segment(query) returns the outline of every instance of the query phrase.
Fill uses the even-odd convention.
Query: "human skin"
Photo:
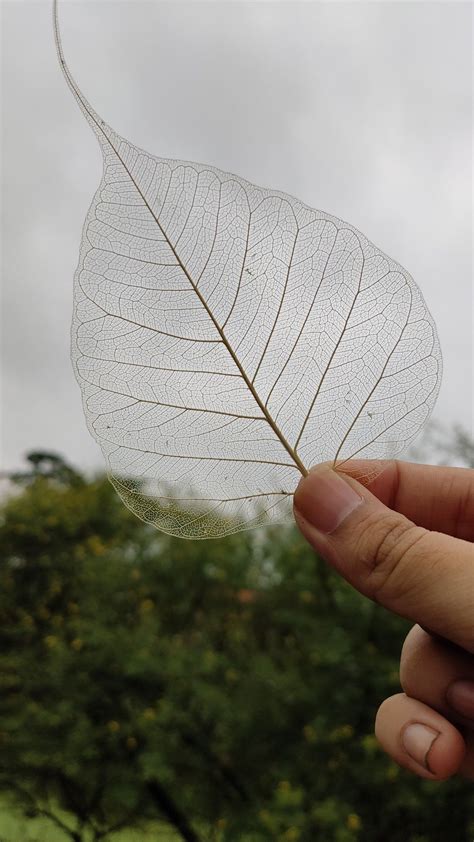
[[[443,780],[455,774],[474,779],[474,470],[428,466],[395,461],[377,463],[354,461],[345,463],[336,473],[328,463],[317,466],[300,483],[294,495],[294,515],[300,530],[316,551],[362,594],[415,623],[403,645],[400,667],[401,692],[383,701],[376,715],[375,733],[383,749],[401,766],[426,779]],[[355,477],[375,475],[375,479],[358,481]]]

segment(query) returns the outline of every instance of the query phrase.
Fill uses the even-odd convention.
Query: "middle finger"
[[[452,720],[472,729],[474,728],[474,694],[472,703],[466,685],[456,688],[453,682],[460,681],[474,681],[474,656],[447,641],[433,637],[416,624],[408,634],[403,646],[401,657],[400,676],[401,685],[406,694],[423,702]]]

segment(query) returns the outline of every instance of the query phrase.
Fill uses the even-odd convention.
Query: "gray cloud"
[[[471,259],[471,3],[383,3],[125,2],[65,2],[60,6],[64,45],[73,74],[96,109],[124,137],[158,155],[207,162],[266,186],[284,190],[357,226],[377,245],[405,266],[417,280],[438,323],[445,364],[444,380],[435,416],[446,423],[457,421],[472,430],[473,404],[473,325]],[[85,429],[79,393],[69,361],[69,331],[73,279],[84,216],[100,178],[101,162],[97,144],[61,77],[53,48],[50,3],[41,1],[3,3],[3,178],[4,200],[3,247],[3,459],[7,468],[18,465],[25,451],[38,446],[59,450],[81,467],[101,466],[101,454]]]

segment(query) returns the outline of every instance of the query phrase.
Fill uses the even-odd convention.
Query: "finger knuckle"
[[[410,587],[411,577],[406,575],[408,567],[413,559],[418,544],[422,541],[425,531],[405,519],[390,512],[368,525],[365,531],[365,570],[366,586],[369,595],[373,600],[383,603],[390,603],[403,597],[404,591]]]

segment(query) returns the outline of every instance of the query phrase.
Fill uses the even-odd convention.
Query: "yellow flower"
[[[373,734],[367,734],[361,739],[361,743],[364,749],[368,754],[372,754],[378,750],[378,742],[376,738]]]
[[[53,635],[48,635],[43,638],[43,640],[46,646],[50,649],[55,648],[58,642],[58,637]]]
[[[291,789],[291,783],[287,780],[283,780],[279,782],[278,786],[278,790],[281,792],[289,792]]]
[[[148,707],[150,708],[146,708],[143,712],[143,716],[146,720],[151,721],[155,719],[156,717],[156,712],[154,708]]]
[[[301,834],[300,830],[296,827],[292,826],[293,827],[288,828],[284,834],[282,838],[286,842],[297,842],[299,839]]]
[[[102,541],[99,536],[93,535],[88,539],[87,544],[87,549],[95,556],[99,556],[105,553],[105,547]]]
[[[336,728],[330,733],[330,737],[331,741],[336,742],[351,738],[354,733],[353,727],[349,724],[345,724]]]
[[[138,744],[138,743],[135,737],[131,736],[129,736],[126,741],[126,745],[128,749],[132,751],[136,749]]]
[[[399,775],[400,771],[400,767],[396,765],[391,763],[388,768],[386,772],[386,778],[391,781],[392,781],[396,780]]]
[[[112,720],[107,723],[107,727],[108,729],[111,733],[115,733],[119,731],[121,726],[119,722],[114,720]]]
[[[341,737],[345,738],[349,738],[353,736],[354,732],[354,730],[353,726],[349,724],[344,724],[346,725],[342,725],[340,729],[340,733]]]
[[[204,668],[207,670],[211,670],[214,668],[217,658],[217,656],[214,651],[210,650],[206,650],[203,654],[202,660]]]
[[[148,614],[153,611],[153,610],[155,606],[153,600],[152,600],[148,598],[141,601],[139,608],[141,614]]]
[[[306,741],[311,744],[317,742],[317,734],[316,730],[313,726],[308,724],[303,727],[303,734]]]
[[[259,811],[258,816],[262,824],[267,828],[273,829],[274,821],[271,814],[269,810],[265,809]]]
[[[79,638],[75,638],[71,643],[71,648],[78,652],[82,649],[83,645],[83,641]]]
[[[346,823],[347,828],[352,831],[359,831],[362,826],[362,822],[359,816],[355,813],[352,813],[347,816]]]
[[[58,577],[54,577],[51,582],[50,588],[50,592],[52,595],[56,595],[60,593],[62,589],[63,585],[61,579]]]
[[[225,674],[226,678],[229,683],[235,683],[238,679],[239,676],[237,671],[235,669],[231,668],[227,670]]]

